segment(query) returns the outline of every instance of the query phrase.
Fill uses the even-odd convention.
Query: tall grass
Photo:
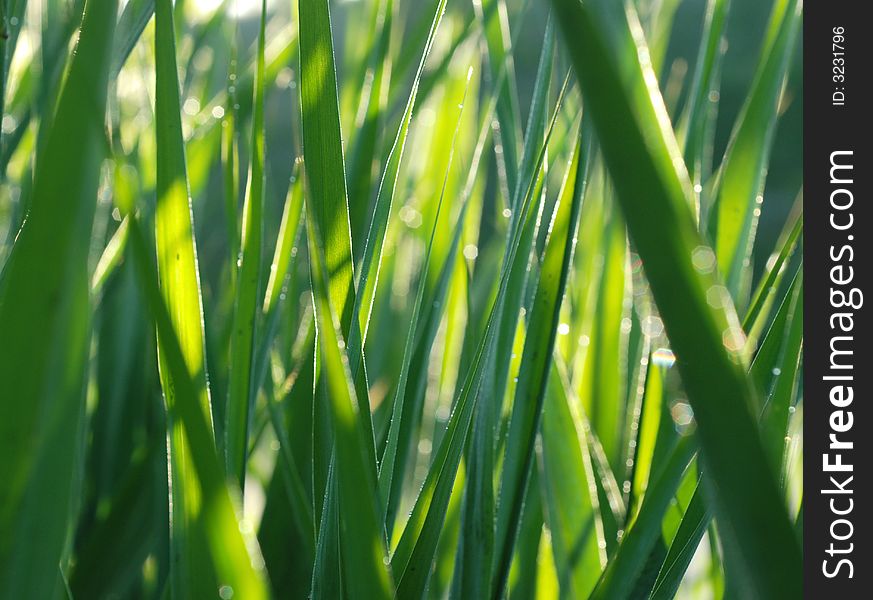
[[[490,0],[358,1],[156,0],[7,0],[0,14],[0,266],[0,598],[102,598],[543,598],[800,597],[801,553],[797,532],[802,402],[802,214],[790,205],[792,170],[779,163],[795,85],[790,76],[802,3],[778,0],[759,13],[760,40],[730,29],[738,1]],[[723,77],[733,67],[725,38],[750,45],[742,83]]]

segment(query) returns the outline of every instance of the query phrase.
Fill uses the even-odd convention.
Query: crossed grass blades
[[[803,217],[792,209],[775,244],[756,238],[777,125],[790,99],[785,92],[802,9],[799,0],[774,0],[727,144],[717,144],[725,29],[733,11],[728,0],[701,0],[697,55],[686,72],[667,62],[680,2],[593,0],[376,0],[331,4],[327,0],[198,2],[194,0],[4,0],[0,6],[2,107],[0,233],[0,598],[293,598],[670,598],[676,596],[791,598],[800,597],[802,274],[798,250]],[[533,30],[535,50],[519,41]]]

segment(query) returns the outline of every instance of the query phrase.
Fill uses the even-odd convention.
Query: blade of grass
[[[432,303],[428,312],[416,352],[412,359],[407,396],[403,397],[405,406],[401,415],[394,472],[391,476],[392,485],[386,509],[386,527],[390,535],[393,529],[402,490],[402,485],[412,438],[422,410],[428,376],[428,357],[442,319],[442,313],[454,273],[460,244],[481,162],[491,129],[490,124],[496,107],[497,96],[492,94],[487,107],[480,119],[478,136],[460,199],[461,208],[441,272],[431,297]]]
[[[261,10],[252,122],[251,155],[246,197],[243,209],[241,248],[231,344],[230,376],[225,428],[226,443],[225,449],[228,474],[237,478],[240,489],[244,489],[251,415],[257,390],[254,381],[253,371],[257,336],[261,322],[258,307],[260,299],[260,278],[263,243],[264,218],[263,211],[265,178],[264,169],[265,154],[264,115],[264,88],[266,20],[266,0],[262,0]]]
[[[307,209],[307,218],[315,221],[325,257],[329,288],[330,304],[339,316],[341,333],[350,341],[349,351],[364,357],[358,340],[348,337],[353,324],[355,298],[354,271],[345,168],[343,153],[330,10],[328,0],[300,0],[298,4],[300,63],[300,95],[303,145],[310,205]],[[335,520],[322,527],[321,519],[324,505],[337,502],[335,481],[330,475],[334,454],[328,396],[328,381],[320,374],[319,355],[317,352],[314,434],[314,494],[316,501],[314,514],[318,527],[319,543],[325,537],[327,548],[338,551],[337,534]],[[357,386],[354,398],[360,405],[353,414],[362,421],[369,460],[364,464],[375,478],[376,456],[367,386],[362,372],[362,378],[354,380]],[[328,555],[331,560],[320,560],[321,554],[317,547],[314,580],[335,579],[339,574],[339,557],[332,553]]]
[[[778,0],[774,5],[760,64],[751,90],[736,125],[718,175],[717,190],[715,247],[719,268],[734,296],[742,298],[743,274],[747,272],[756,230],[767,166],[777,122],[779,106],[786,81],[788,67],[801,17],[802,0]]]
[[[639,251],[657,305],[678,360],[679,370],[698,424],[697,433],[717,497],[716,511],[733,537],[725,542],[742,548],[745,591],[765,597],[777,595],[799,595],[801,554],[751,413],[753,392],[742,371],[740,327],[730,302],[711,274],[698,271],[692,262],[693,252],[711,254],[698,237],[688,203],[692,193],[661,97],[655,85],[633,8],[603,0],[590,0],[582,5],[572,0],[553,0],[580,82],[597,129],[603,153],[615,184],[631,237]],[[722,298],[718,310],[707,303],[707,294]]]
[[[353,253],[356,266],[362,257],[369,221],[372,181],[381,125],[385,118],[385,112],[392,70],[392,61],[389,52],[395,8],[393,0],[378,0],[374,8],[373,40],[370,45],[370,50],[361,91],[348,166],[350,217],[352,229]]]
[[[206,573],[186,574],[190,578],[183,589],[197,589],[209,596],[230,592],[241,597],[259,599],[268,597],[262,560],[250,524],[237,518],[231,493],[225,481],[224,469],[215,450],[211,425],[202,407],[202,391],[192,376],[185,358],[185,349],[175,332],[171,313],[156,282],[158,278],[140,224],[133,218],[130,231],[130,238],[142,288],[156,327],[164,367],[173,384],[173,394],[166,396],[173,438],[186,440],[188,478],[185,483],[198,493],[196,506],[191,502],[192,496],[186,497],[189,518],[197,524],[196,532],[201,532],[208,547],[210,570],[215,569],[216,587],[207,587]],[[184,436],[177,434],[183,428]]]
[[[507,384],[510,357],[521,308],[524,300],[530,261],[530,251],[538,230],[540,217],[528,223],[523,221],[518,209],[525,193],[527,182],[540,176],[543,161],[537,157],[548,122],[548,98],[552,71],[555,36],[553,19],[549,18],[544,36],[544,41],[539,58],[535,86],[524,139],[521,161],[517,168],[517,183],[512,190],[509,207],[510,211],[510,230],[523,225],[525,234],[522,240],[517,259],[513,267],[506,304],[501,319],[496,350],[494,384],[495,410],[499,410],[502,404]],[[498,99],[498,111],[504,97]]]
[[[484,335],[475,352],[464,380],[459,389],[445,432],[414,506],[391,560],[393,569],[397,575],[397,595],[401,598],[417,598],[422,594],[426,586],[455,477],[470,429],[474,412],[482,390],[489,351],[496,337],[497,323],[506,296],[509,278],[521,235],[520,225],[513,233],[514,243],[510,243],[501,270],[497,295],[488,314]],[[531,179],[521,205],[522,223],[538,212],[539,196],[533,194],[536,181]],[[557,116],[557,110],[547,129],[537,162],[541,165]],[[568,83],[566,78],[556,104],[560,108]]]
[[[498,167],[506,186],[503,192],[506,200],[510,202],[519,182],[523,177],[519,174],[518,149],[521,144],[521,121],[509,24],[507,7],[504,0],[486,0],[474,3],[485,37],[485,45],[490,73],[498,93],[497,116],[497,128],[495,132],[495,148],[500,148],[500,152],[496,153],[498,162],[503,164]],[[504,70],[506,75],[501,75]]]
[[[339,514],[339,537],[342,550],[343,588],[350,597],[370,599],[388,598],[393,594],[394,588],[388,562],[381,517],[378,507],[377,483],[369,463],[370,458],[361,419],[355,414],[361,408],[354,398],[355,391],[339,327],[339,321],[332,309],[329,292],[329,278],[315,218],[315,211],[307,210],[307,227],[314,299],[319,333],[319,343],[323,360],[322,375],[326,380],[335,435],[337,459],[335,463]]]
[[[170,0],[157,0],[155,6],[155,56],[156,78],[155,115],[156,143],[156,194],[155,231],[160,285],[190,376],[194,381],[201,410],[211,432],[208,447],[214,448],[210,396],[207,382],[203,316],[196,246],[182,130],[173,10]],[[202,504],[200,487],[191,458],[195,441],[188,439],[188,429],[173,426],[170,445],[172,486],[171,555],[171,591],[181,597],[199,593],[213,593],[217,583],[207,541],[209,532],[203,530],[204,523],[198,518]],[[176,406],[179,385],[164,355],[165,342],[159,338],[159,364],[162,388],[168,406]]]
[[[125,6],[118,20],[117,30],[113,46],[110,72],[113,79],[118,75],[149,22],[154,14],[155,6],[155,0],[130,0]]]
[[[0,373],[5,401],[0,402],[0,433],[8,459],[0,462],[0,477],[4,483],[0,495],[0,576],[5,597],[51,597],[67,539],[72,501],[80,493],[73,485],[83,437],[85,374],[88,356],[90,315],[87,265],[101,161],[104,151],[104,127],[109,60],[117,9],[114,0],[89,0],[84,12],[82,28],[59,99],[54,120],[45,125],[45,145],[34,175],[30,213],[16,240],[4,270],[0,298]]]
[[[784,267],[792,255],[799,239],[803,228],[803,216],[798,212],[787,222],[777,245],[778,252],[774,254],[768,262],[767,270],[764,277],[762,277],[755,291],[743,321],[743,328],[747,333],[750,343],[755,343],[765,323],[765,318],[774,300],[786,270]]]
[[[392,147],[385,164],[385,168],[380,183],[365,243],[360,267],[357,276],[357,287],[359,294],[355,312],[360,322],[360,331],[352,330],[351,336],[353,340],[351,348],[355,347],[354,339],[360,336],[361,344],[366,340],[369,320],[377,287],[385,237],[394,197],[410,124],[415,106],[419,82],[445,11],[447,0],[436,0],[430,29],[428,33],[406,105],[397,130]],[[351,357],[352,373],[356,377],[360,368],[361,356]]]
[[[591,596],[592,600],[630,597],[636,577],[644,566],[649,553],[660,532],[660,523],[696,450],[694,437],[682,437],[667,459],[643,501],[634,523],[623,539],[620,549],[608,564]]]
[[[587,350],[579,396],[601,443],[611,469],[620,474],[622,457],[621,437],[625,415],[623,365],[621,355],[627,336],[622,330],[622,321],[627,317],[625,300],[626,288],[627,235],[625,225],[616,203],[612,199],[611,187],[607,185],[604,189],[605,198],[602,249],[603,264],[596,293],[593,320],[589,336],[592,341]]]
[[[593,481],[595,477],[578,403],[569,397],[566,391],[570,385],[564,383],[557,365],[552,365],[542,418],[542,483],[546,509],[546,520],[551,534],[552,544],[562,597],[588,598],[606,562],[605,543],[596,488]]]
[[[651,598],[673,598],[705,532],[710,524],[712,516],[711,501],[707,498],[704,486],[698,485],[695,490],[661,565],[656,579],[651,585]],[[799,346],[788,346],[784,323],[795,308],[793,304],[793,296],[790,292],[774,318],[775,326],[769,329],[762,346],[768,349],[757,356],[750,369],[750,376],[759,381],[759,387],[764,388],[764,371],[769,382],[770,376],[778,382],[772,386],[774,391],[780,386],[781,392],[777,397],[776,406],[787,406],[784,398],[785,382],[793,380],[794,374],[787,367],[784,375],[776,365],[780,348],[785,348],[781,355],[786,358],[782,367],[795,363],[799,356]],[[769,431],[766,440],[771,462],[781,468],[780,461],[783,441],[786,434],[787,425],[783,424],[781,431]],[[794,327],[802,327],[802,318],[793,319]],[[778,445],[778,455],[771,449]],[[776,370],[779,374],[773,375]]]
[[[703,32],[683,121],[678,129],[684,132],[684,156],[692,183],[702,189],[702,183],[708,178],[710,166],[707,159],[713,131],[715,106],[710,100],[713,94],[718,92],[720,71],[723,54],[723,36],[730,4],[730,0],[708,0],[705,9]]]
[[[772,386],[768,391],[761,416],[761,427],[766,449],[774,469],[784,478],[784,460],[790,414],[798,380],[797,376],[800,366],[803,337],[803,272],[801,268],[790,287],[782,310],[789,310],[787,317],[789,321],[777,366],[770,370],[775,377]]]
[[[401,364],[401,369],[393,401],[391,420],[386,447],[379,467],[379,491],[382,503],[386,511],[383,521],[387,522],[390,515],[387,511],[395,468],[395,463],[404,407],[404,399],[407,394],[407,387],[410,363],[419,319],[424,299],[428,270],[446,190],[446,186],[454,155],[455,145],[461,124],[461,117],[466,99],[467,87],[459,105],[459,113],[442,188],[439,198],[428,244],[423,261],[410,322],[407,332]],[[472,68],[470,68],[467,77],[468,86],[472,73]]]
[[[492,597],[501,598],[505,587],[520,520],[525,490],[533,467],[535,438],[540,426],[545,401],[554,345],[560,320],[560,312],[574,250],[581,207],[585,191],[590,153],[590,134],[580,132],[578,145],[571,155],[558,198],[558,207],[549,230],[549,235],[528,327],[513,405],[501,477],[496,529],[495,560],[492,570]]]

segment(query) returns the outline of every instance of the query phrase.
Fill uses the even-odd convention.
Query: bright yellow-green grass
[[[175,0],[0,0],[0,598],[268,598],[453,599],[798,598],[801,591],[802,283],[799,188],[796,58],[802,0]]]

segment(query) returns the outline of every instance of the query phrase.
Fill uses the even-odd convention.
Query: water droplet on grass
[[[652,355],[652,361],[655,365],[667,368],[672,367],[675,363],[675,355],[672,350],[665,348],[658,348]]]

